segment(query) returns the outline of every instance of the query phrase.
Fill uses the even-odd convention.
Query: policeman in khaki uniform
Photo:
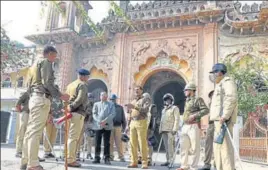
[[[47,120],[50,109],[51,103],[51,97],[59,97],[63,100],[67,101],[69,99],[69,95],[61,93],[58,88],[55,87],[54,80],[55,80],[54,73],[52,66],[52,64],[56,59],[57,54],[57,50],[52,46],[46,46],[43,52],[44,57],[37,60],[33,65],[30,70],[30,76],[29,74],[30,80],[29,85],[30,91],[29,110],[30,110],[28,123],[23,143],[24,143],[23,148],[22,154],[21,165],[20,169],[26,169],[28,165],[28,170],[43,170],[43,168],[39,163],[38,157],[39,147],[41,136]]]
[[[57,133],[57,129],[54,124],[52,120],[60,117],[63,116],[62,109],[63,109],[63,105],[62,101],[58,98],[53,98],[52,100],[50,113],[46,124],[45,131],[45,132],[50,143],[52,147],[56,141]],[[44,149],[45,155],[44,153],[44,158],[53,158],[56,156],[52,154],[52,151],[46,138],[43,138]],[[58,88],[57,84],[56,87]]]
[[[137,99],[133,100],[131,104],[127,104],[126,107],[127,105],[128,110],[131,110],[130,115],[130,122],[129,126],[130,130],[130,135],[131,155],[131,161],[129,165],[128,164],[128,168],[137,168],[138,166],[138,147],[139,145],[142,156],[142,169],[148,169],[148,158],[147,160],[148,152],[147,134],[148,124],[147,113],[148,113],[150,105],[151,105],[151,100],[146,99],[148,98],[143,98],[142,94],[143,92],[143,88],[139,86],[135,88],[136,98]]]
[[[233,127],[236,122],[237,117],[238,107],[237,87],[233,79],[226,75],[227,69],[225,65],[220,63],[216,63],[213,67],[211,72],[213,75],[216,85],[214,94],[212,98],[210,113],[210,120],[214,122],[215,127],[214,138],[215,139],[220,135],[223,123],[226,123],[229,131],[232,136],[233,132]],[[234,150],[232,145],[231,140],[227,132],[225,133],[222,144],[215,143],[215,140],[213,145],[214,151],[214,156],[217,170],[234,170],[235,168]]]
[[[87,144],[87,159],[93,159],[92,155],[91,154],[91,150],[93,141],[88,132],[90,131],[88,130],[92,130],[92,125],[93,117],[92,113],[93,105],[94,104],[93,101],[94,95],[93,97],[92,93],[88,93],[87,96],[88,96],[88,100],[86,108],[86,113],[84,121],[84,124],[81,132],[79,137],[79,141],[77,143],[76,160],[79,161],[81,160],[80,157],[81,144],[83,148],[85,144],[86,146]],[[85,139],[84,138],[84,133],[86,136],[86,143],[84,143]]]
[[[199,170],[210,170],[211,168],[211,162],[213,154],[213,148],[214,132],[214,123],[213,121],[209,121],[209,123],[208,127],[206,131],[205,146],[205,153],[204,166]],[[211,101],[214,91],[213,89],[208,95],[208,96],[210,100],[208,106],[209,104],[209,109],[211,105]]]
[[[68,152],[67,156],[68,166],[73,167],[79,167],[82,165],[76,161],[76,154],[77,144],[79,141],[79,137],[81,133],[84,124],[84,120],[86,113],[88,98],[87,96],[88,92],[87,83],[90,74],[88,70],[82,69],[78,69],[78,75],[79,73],[78,79],[68,85],[67,88],[66,92],[70,95],[70,99],[67,107],[67,111],[71,113],[72,115],[71,119],[68,121],[70,122],[68,138]]]
[[[29,117],[29,108],[28,106],[30,97],[29,95],[29,91],[25,91],[27,92],[22,93],[18,100],[16,104],[16,111],[20,113],[19,120],[20,118],[20,124],[18,133],[16,143],[16,157],[21,158],[22,154],[23,139],[24,137],[27,126],[28,121]]]
[[[174,154],[174,142],[175,136],[173,135],[176,135],[179,128],[180,114],[179,109],[178,107],[174,105],[174,96],[169,93],[168,93],[163,96],[164,105],[164,109],[162,110],[162,114],[160,123],[159,134],[163,135],[162,136],[166,152],[166,162],[160,165],[163,166],[168,166],[171,162],[173,158]]]
[[[183,124],[181,134],[181,168],[176,169],[179,170],[188,170],[191,166],[191,169],[197,169],[198,161],[199,163],[200,151],[200,121],[201,117],[209,113],[209,110],[204,101],[201,97],[197,97],[195,94],[196,89],[196,85],[192,83],[188,83],[190,84],[187,84],[184,91],[185,91],[186,100],[184,113],[183,114]],[[192,155],[192,161],[190,166],[188,163],[188,159],[189,155]]]

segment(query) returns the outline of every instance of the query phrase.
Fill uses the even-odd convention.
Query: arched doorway
[[[96,79],[91,79],[90,81],[89,79],[88,86],[88,92],[92,93],[94,97],[94,102],[96,102],[100,101],[100,93],[104,91],[107,92],[108,92],[107,89],[108,89],[106,85],[102,80]]]
[[[184,92],[184,88],[186,84],[186,81],[178,74],[172,71],[168,71],[166,70],[164,71],[160,71],[155,73],[148,78],[145,82],[143,88],[144,88],[144,92],[148,92],[151,95],[153,102],[157,107],[158,112],[158,116],[161,117],[161,112],[163,108],[163,99],[162,101],[163,96],[167,93],[169,93],[173,95],[175,100],[174,104],[179,107],[181,115],[184,111],[185,97]],[[158,139],[158,141],[160,141],[159,128],[157,127],[155,131],[155,135]],[[162,151],[164,148],[163,143],[161,149]]]

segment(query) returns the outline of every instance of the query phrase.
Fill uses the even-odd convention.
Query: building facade
[[[59,59],[55,65],[57,83],[63,91],[69,83],[76,79],[76,70],[82,67],[90,70],[89,90],[97,97],[102,90],[117,94],[122,105],[131,101],[134,95],[133,86],[138,85],[143,86],[145,91],[151,93],[154,103],[158,104],[158,109],[162,109],[162,98],[165,93],[172,93],[175,97],[175,104],[179,106],[182,113],[184,108],[184,99],[183,88],[189,82],[194,82],[198,85],[197,94],[207,101],[209,91],[213,90],[214,85],[209,79],[209,72],[214,64],[221,61],[227,56],[231,56],[236,60],[243,60],[243,56],[260,56],[268,59],[268,4],[265,0],[261,4],[243,5],[239,2],[225,1],[156,1],[133,5],[126,1],[120,1],[120,7],[131,22],[131,26],[123,19],[112,12],[97,25],[97,29],[105,33],[99,38],[85,22],[75,3],[71,1],[61,1],[60,6],[64,13],[59,13],[53,5],[49,7],[45,33],[26,36],[41,49],[47,44],[54,43],[59,53]],[[80,1],[80,5],[87,11],[93,9],[87,1]]]

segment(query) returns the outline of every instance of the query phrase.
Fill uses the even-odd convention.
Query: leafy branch
[[[125,13],[114,1],[110,1],[110,6],[112,11],[113,10],[116,15],[120,17],[125,21],[128,26],[129,26],[136,32],[138,31],[133,25],[129,18],[125,15]]]

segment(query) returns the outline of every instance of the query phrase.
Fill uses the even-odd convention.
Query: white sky
[[[16,40],[27,45],[31,45],[32,43],[24,38],[24,36],[32,34],[37,33],[37,27],[40,31],[44,30],[45,24],[45,17],[41,21],[40,14],[40,10],[41,8],[40,1],[1,1],[1,25],[3,25],[6,30],[8,35],[12,40]],[[109,1],[90,1],[90,3],[93,7],[93,9],[89,11],[89,15],[94,22],[99,22],[108,15]],[[261,3],[261,1],[240,1],[243,3],[251,4],[255,2],[257,3]],[[141,3],[144,1],[131,1],[131,4]]]

